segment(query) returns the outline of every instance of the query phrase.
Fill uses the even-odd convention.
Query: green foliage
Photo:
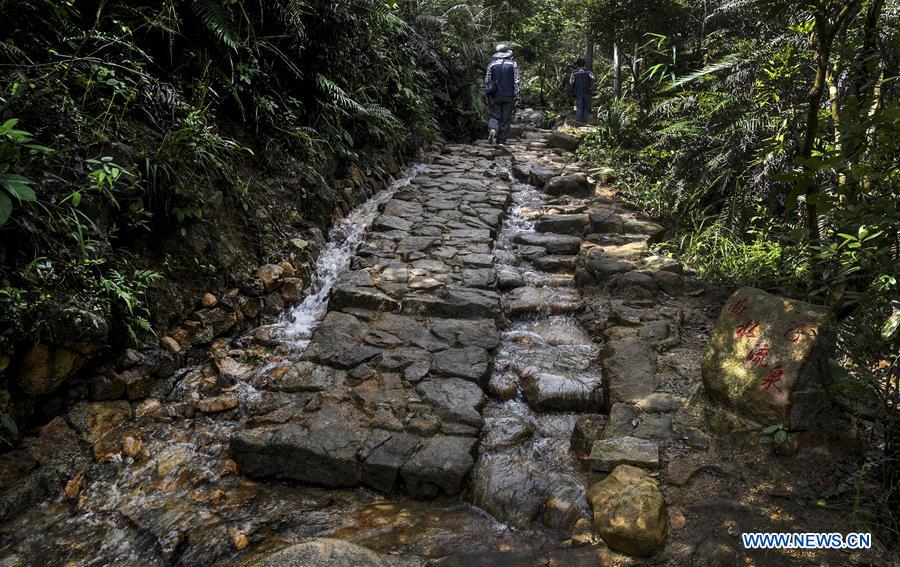
[[[9,220],[14,206],[33,202],[37,200],[34,188],[34,181],[28,177],[22,174],[26,154],[32,156],[52,153],[49,148],[31,143],[33,139],[31,133],[14,128],[18,123],[18,119],[9,119],[0,125],[0,225],[4,224]]]
[[[231,49],[238,50],[238,41],[237,36],[232,19],[232,14],[227,5],[223,4],[223,0],[192,0],[191,7],[206,29],[214,36]]]
[[[414,2],[299,0],[250,4],[233,0],[139,1],[111,0],[95,4],[33,0],[11,0],[2,4],[7,25],[0,37],[0,274],[3,282],[4,326],[2,352],[31,339],[29,317],[50,297],[100,306],[133,341],[150,329],[145,295],[156,279],[133,269],[137,265],[167,269],[153,261],[153,246],[215,229],[208,224],[228,207],[239,207],[251,225],[268,206],[269,193],[295,191],[297,210],[310,224],[331,207],[317,196],[333,193],[322,186],[356,166],[368,174],[382,171],[385,150],[402,157],[425,142],[447,136],[464,137],[481,126],[478,113],[483,111],[479,81],[494,14],[481,0],[425,0]],[[272,188],[259,177],[261,172],[278,184]],[[221,265],[207,271],[221,276]],[[190,256],[189,240],[180,246]]]
[[[762,438],[768,442],[778,445],[784,444],[789,438],[788,432],[782,424],[775,424],[763,428],[760,432]]]
[[[123,320],[128,334],[132,341],[136,343],[142,333],[154,333],[149,320],[150,314],[145,303],[145,296],[147,288],[154,282],[162,278],[162,275],[151,270],[144,270],[136,269],[129,277],[116,270],[111,270],[99,280],[99,288],[103,297],[114,307],[124,312]]]
[[[606,10],[634,10],[617,27],[597,31],[609,41],[624,39],[624,100],[613,100],[610,87],[602,87],[598,127],[586,136],[579,153],[585,159],[616,168],[621,188],[635,204],[671,225],[676,237],[663,245],[705,279],[760,287],[829,306],[837,314],[838,345],[832,366],[834,398],[877,432],[879,449],[870,453],[857,481],[875,481],[885,489],[884,494],[857,496],[853,506],[878,523],[886,539],[900,538],[900,519],[885,511],[900,507],[896,470],[900,459],[900,397],[897,387],[900,352],[898,285],[900,277],[900,178],[896,148],[900,146],[900,106],[898,102],[897,6],[882,2],[739,2],[723,0],[672,6],[675,34],[642,11],[642,3],[595,2]],[[773,438],[783,430],[769,428],[767,435]]]

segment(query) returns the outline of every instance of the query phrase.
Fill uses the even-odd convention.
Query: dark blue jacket
[[[580,96],[590,96],[593,82],[595,78],[591,72],[582,67],[580,67],[573,72],[570,77],[571,92],[571,96],[575,97]]]
[[[509,58],[493,60],[488,66],[485,79],[485,85],[486,91],[489,96],[502,97],[512,97],[519,98],[519,75],[517,65],[515,61]],[[489,85],[492,81],[496,85],[496,89],[494,93],[489,92]]]

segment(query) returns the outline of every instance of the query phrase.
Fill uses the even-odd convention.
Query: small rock
[[[238,399],[234,396],[226,395],[225,395],[202,399],[197,402],[197,409],[203,413],[217,413],[229,410],[238,406]]]
[[[518,390],[518,385],[515,376],[508,373],[501,373],[492,375],[488,386],[489,392],[501,401],[507,401],[515,398]]]
[[[79,471],[73,478],[67,481],[62,492],[67,498],[74,499],[81,493],[81,484],[83,476],[83,472]]]
[[[158,413],[161,408],[161,403],[159,399],[151,398],[138,403],[134,410],[136,418],[152,417]]]
[[[283,268],[281,266],[274,264],[267,264],[260,267],[257,272],[257,278],[263,283],[264,293],[270,293],[279,287],[281,278],[284,272]]]
[[[169,336],[165,336],[160,339],[161,344],[165,349],[165,350],[172,354],[176,354],[181,351],[181,347],[179,343],[173,338]]]
[[[214,294],[206,292],[208,293],[204,293],[201,299],[201,305],[205,308],[213,308],[218,304],[218,300]]]
[[[675,486],[684,486],[699,471],[703,468],[703,464],[696,461],[688,455],[683,455],[671,459],[668,464],[666,470],[666,478],[667,482]]]
[[[291,278],[295,276],[295,269],[293,265],[286,260],[282,260],[278,265],[282,268],[283,274],[282,274],[284,278]]]
[[[225,459],[224,464],[224,472],[231,475],[235,476],[239,475],[240,472],[238,464],[232,459]]]
[[[236,550],[240,551],[244,549],[249,545],[249,541],[247,535],[243,532],[237,531],[232,534],[232,542]]]
[[[668,519],[665,500],[656,480],[643,470],[629,465],[618,465],[607,478],[594,484],[589,490],[588,499],[593,507],[595,526],[598,532],[610,549],[633,556],[648,557],[660,550],[664,546],[668,533]]]
[[[280,297],[287,304],[291,304],[299,302],[302,297],[302,292],[303,282],[300,278],[286,277],[281,279]]]
[[[140,454],[142,447],[142,441],[138,438],[130,436],[125,436],[122,441],[122,452],[127,455],[132,457],[136,457]]]

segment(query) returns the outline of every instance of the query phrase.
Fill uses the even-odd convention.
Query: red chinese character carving
[[[794,321],[789,329],[784,333],[784,337],[788,342],[795,343],[799,342],[804,336],[809,336],[813,338],[817,337],[817,332],[815,328],[803,323]],[[807,328],[806,332],[803,331]]]
[[[740,315],[745,311],[746,307],[747,299],[743,298],[733,304],[728,306],[728,311],[735,314]]]
[[[752,321],[748,320],[745,324],[739,325],[736,329],[737,336],[741,338],[756,338],[756,330],[759,326],[759,321]]]
[[[762,367],[768,367],[765,363],[768,354],[769,346],[768,342],[761,345],[758,343],[751,349],[746,358],[749,362],[758,364]]]
[[[773,387],[780,392],[782,392],[780,388],[777,384],[783,377],[784,372],[780,365],[775,367],[770,370],[767,376],[763,381],[761,387],[762,389],[767,390],[771,387]]]

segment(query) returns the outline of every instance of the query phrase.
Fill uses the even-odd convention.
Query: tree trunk
[[[621,99],[622,94],[621,81],[621,59],[617,42],[614,42],[613,47],[613,83],[614,95],[616,99]]]
[[[826,78],[829,71],[831,51],[835,36],[842,31],[847,24],[854,9],[858,4],[858,0],[849,0],[841,5],[834,19],[834,23],[829,25],[827,9],[821,5],[815,16],[814,33],[816,40],[816,73],[814,82],[808,93],[808,106],[802,143],[799,149],[799,156],[803,161],[802,167],[807,171],[809,184],[805,190],[806,225],[813,243],[818,243],[820,239],[819,221],[817,208],[812,201],[816,194],[816,190],[813,180],[814,172],[810,170],[808,163],[814,147],[819,125],[818,114],[826,84]]]
[[[703,0],[703,14],[701,23],[699,43],[699,51],[700,51],[703,63],[706,64],[705,49],[705,35],[706,23],[708,11],[708,0]]]
[[[816,74],[814,82],[809,91],[807,101],[808,106],[803,138],[803,142],[799,150],[799,156],[807,161],[811,156],[818,129],[818,114],[825,85],[826,76],[828,69],[831,43],[821,36],[817,44],[816,51]],[[820,236],[817,209],[814,203],[810,199],[815,196],[816,191],[812,179],[809,179],[809,185],[805,190],[806,224],[813,242],[818,242]],[[812,175],[807,164],[802,165]]]
[[[595,46],[593,30],[588,26],[586,37],[586,54],[585,58],[586,62],[586,67],[589,71],[593,69],[594,57],[594,44]]]

